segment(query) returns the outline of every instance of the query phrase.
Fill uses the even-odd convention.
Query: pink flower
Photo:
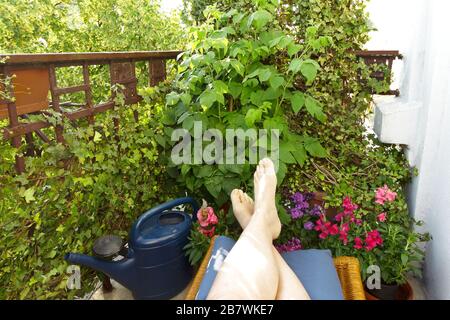
[[[383,240],[380,235],[377,229],[372,231],[368,232],[365,241],[365,247],[367,251],[370,251],[374,249],[375,247],[383,244]]]
[[[352,214],[356,209],[357,211],[358,207],[356,204],[352,203],[351,198],[347,196],[343,200],[342,206],[344,209],[344,213],[347,215]]]
[[[339,239],[345,244],[343,245],[347,245],[348,241],[348,231],[350,230],[349,225],[348,223],[344,223],[339,231]]]
[[[314,228],[314,230],[322,232],[318,235],[320,239],[324,239],[328,236],[329,232],[328,228],[331,223],[329,222],[324,223],[324,216],[323,213],[317,221],[316,220],[316,225]]]
[[[214,212],[213,208],[209,207],[205,207],[207,208],[202,208],[197,212],[197,216],[199,223],[201,227],[206,227],[210,225],[215,225],[218,223],[218,219]]]
[[[344,212],[340,212],[342,213],[338,213],[335,217],[335,221],[340,222],[345,216]]]
[[[383,222],[387,221],[386,220],[387,215],[386,214],[385,212],[381,213],[377,216],[378,221]]]
[[[384,185],[384,186],[377,189],[375,193],[375,198],[376,198],[375,202],[382,205],[387,201],[390,202],[394,201],[397,195],[397,193],[390,190],[387,185]]]
[[[357,237],[356,236],[354,240],[355,244],[353,247],[356,249],[362,249],[362,247],[363,247],[361,238]]]
[[[330,225],[332,224],[328,222],[328,224],[331,224],[327,226],[329,234],[332,235],[336,235],[339,233],[339,229],[337,225],[337,224]]]
[[[210,227],[212,228],[207,229],[200,227],[198,228],[199,232],[206,236],[210,238],[213,236],[214,236],[215,230],[215,226]]]

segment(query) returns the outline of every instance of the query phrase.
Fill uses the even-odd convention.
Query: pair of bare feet
[[[267,228],[271,229],[272,239],[276,239],[279,235],[281,230],[281,225],[275,205],[275,195],[277,183],[275,169],[273,163],[270,159],[266,158],[260,161],[254,174],[254,185],[255,201],[248,195],[239,189],[234,189],[231,194],[231,198],[234,215],[243,229],[245,229],[254,215],[263,215],[267,224]]]
[[[300,281],[275,248],[271,242],[279,236],[281,229],[281,225],[275,205],[275,195],[277,183],[274,165],[270,159],[263,159],[259,163],[254,175],[254,185],[255,201],[240,189],[233,190],[231,197],[234,213],[241,226],[244,230],[239,239],[228,254],[220,268],[208,295],[208,299],[241,299],[245,300],[296,299],[309,299],[308,295]]]

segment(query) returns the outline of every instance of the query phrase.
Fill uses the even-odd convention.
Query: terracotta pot
[[[324,198],[327,194],[324,192],[319,191],[317,192],[313,192],[313,197],[309,202],[310,205],[320,205],[325,210],[325,214],[329,220],[333,220],[334,217],[338,214],[339,208],[329,207],[325,209],[324,206],[324,202],[325,202]]]
[[[410,284],[407,282],[399,286],[397,285],[388,285],[382,284],[381,289],[377,290],[371,290],[365,289],[365,295],[367,300],[414,300],[414,293],[412,288]]]
[[[49,104],[48,98],[49,86],[49,74],[48,69],[37,68],[33,69],[19,70],[11,72],[15,75],[13,83],[15,102],[17,110],[17,114],[20,115],[34,112],[48,108]],[[0,119],[8,117],[8,109],[6,104],[0,104]]]

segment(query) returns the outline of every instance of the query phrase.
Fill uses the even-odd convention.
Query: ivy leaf
[[[311,83],[315,78],[320,67],[318,63],[316,61],[309,59],[306,60],[301,62],[300,67],[300,71],[302,75],[306,78],[308,83]]]
[[[305,97],[303,93],[299,91],[296,91],[291,97],[291,101],[292,109],[296,115],[299,112],[304,105],[305,103]]]
[[[94,142],[98,142],[102,140],[102,137],[100,133],[96,131],[95,132],[93,140]]]
[[[309,96],[307,96],[305,101],[305,105],[307,110],[310,114],[321,122],[325,122],[326,118],[326,116],[323,112],[322,108],[319,102],[315,99]]]
[[[25,191],[23,194],[24,199],[25,198],[26,203],[29,203],[35,200],[34,193],[35,193],[35,189],[34,188],[30,188],[26,190]]]

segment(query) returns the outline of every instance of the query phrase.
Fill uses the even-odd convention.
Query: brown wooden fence
[[[151,87],[166,79],[166,61],[177,57],[180,51],[160,51],[156,52],[117,52],[83,53],[39,54],[16,54],[4,56],[0,56],[0,61],[6,57],[6,62],[0,65],[0,76],[5,80],[14,76],[12,80],[13,85],[0,89],[7,90],[7,98],[0,100],[0,119],[9,119],[9,125],[2,133],[4,139],[10,139],[14,147],[21,148],[23,135],[28,145],[33,145],[33,133],[48,143],[48,137],[40,130],[52,126],[50,122],[44,121],[25,123],[20,119],[27,119],[29,114],[45,114],[47,110],[51,108],[71,120],[86,118],[92,123],[96,114],[115,107],[115,91],[111,91],[109,101],[95,105],[92,98],[92,86],[90,75],[89,66],[96,65],[105,65],[109,66],[110,81],[111,87],[119,84],[123,86],[125,104],[133,104],[138,102],[142,99],[137,93],[137,81],[135,69],[136,62],[144,61],[148,63],[149,77],[148,82]],[[82,84],[66,87],[59,87],[56,72],[57,68],[73,66],[81,67],[83,79]],[[77,110],[67,112],[62,109],[65,103],[61,101],[61,95],[84,92],[84,102]],[[63,142],[63,127],[58,124],[55,128],[55,134],[57,142]],[[16,157],[16,169],[19,173],[25,170],[24,157]],[[51,95],[51,102],[48,98],[49,90]]]
[[[6,62],[0,64],[0,76],[4,80],[14,75],[13,85],[3,89],[0,82],[0,90],[7,90],[8,98],[2,100],[0,95],[0,120],[8,119],[9,123],[2,133],[3,139],[11,140],[13,147],[20,148],[24,136],[29,150],[33,148],[33,133],[46,142],[50,139],[40,130],[53,126],[48,121],[24,122],[23,119],[28,119],[30,114],[46,114],[50,108],[71,120],[85,118],[92,124],[95,115],[115,107],[115,91],[111,91],[108,101],[100,104],[94,104],[92,96],[92,86],[89,67],[93,65],[108,65],[111,87],[118,84],[124,86],[123,92],[126,104],[133,104],[138,102],[142,99],[137,93],[136,62],[148,62],[149,77],[148,82],[151,87],[166,79],[166,60],[176,59],[181,51],[147,51],[145,52],[117,52],[83,53],[37,54],[22,54],[0,55],[0,61],[7,57]],[[364,59],[367,64],[384,64],[391,70],[393,61],[401,56],[398,51],[356,51],[356,55]],[[59,87],[56,72],[57,68],[73,66],[81,67],[83,80],[81,84],[65,87]],[[68,103],[60,100],[62,95],[76,93],[84,91],[84,101],[76,111],[65,111],[64,106]],[[17,156],[16,161],[16,170],[20,173],[25,170],[25,162],[23,156]],[[63,128],[60,124],[54,127],[57,142],[63,142]],[[372,76],[378,79],[385,74],[373,74]],[[399,95],[398,91],[390,91],[385,93]],[[48,98],[49,91],[51,96],[51,102]],[[27,155],[34,154],[27,151]]]

